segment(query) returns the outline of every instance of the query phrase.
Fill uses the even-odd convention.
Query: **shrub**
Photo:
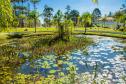
[[[8,34],[8,38],[7,36],[8,39],[17,38],[22,38],[23,36],[23,34],[18,32],[16,32]]]

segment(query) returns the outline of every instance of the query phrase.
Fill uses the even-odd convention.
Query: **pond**
[[[114,83],[124,84],[126,79],[126,52],[124,48],[126,47],[126,44],[121,42],[123,40],[121,39],[113,38],[109,37],[97,36],[92,36],[88,35],[90,36],[85,36],[91,38],[94,40],[94,43],[86,48],[87,49],[83,48],[79,50],[75,50],[75,49],[67,54],[62,56],[57,56],[53,53],[51,53],[31,62],[28,60],[23,64],[21,66],[18,71],[19,72],[25,74],[33,74],[37,73],[40,74],[46,78],[49,74],[55,75],[56,79],[58,77],[58,73],[62,73],[62,74],[66,75],[70,73],[70,71],[72,71],[76,72],[76,76],[79,78],[77,79],[81,82],[78,84],[84,84],[84,82],[87,84],[86,82],[88,82],[88,84],[93,80],[100,81],[98,80],[103,81],[108,83],[106,84],[116,84]],[[77,37],[86,37],[82,35],[81,35],[77,35]],[[98,83],[101,84],[101,82]],[[85,78],[87,79],[84,79]]]

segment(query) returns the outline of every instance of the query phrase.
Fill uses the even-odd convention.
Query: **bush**
[[[8,38],[7,36],[8,39],[17,38],[22,38],[23,36],[23,34],[18,32],[16,32],[8,34]]]

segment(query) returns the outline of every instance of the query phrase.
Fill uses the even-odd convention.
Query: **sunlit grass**
[[[0,33],[0,44],[3,43],[5,43],[7,41],[6,37],[7,39],[7,34],[5,33]]]
[[[33,32],[36,30],[33,28],[10,28],[8,29],[7,29],[1,32]],[[48,31],[55,31],[57,29],[52,27],[53,28],[48,28],[40,27],[42,28],[37,28],[37,32]],[[26,31],[26,30],[27,30],[28,31]]]

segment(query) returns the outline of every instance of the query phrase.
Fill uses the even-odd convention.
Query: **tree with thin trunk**
[[[74,27],[77,26],[77,23],[79,15],[79,11],[77,10],[71,10],[70,13],[70,18],[74,23]]]
[[[92,20],[93,24],[97,24],[98,23],[99,25],[99,18],[101,18],[101,12],[99,8],[95,8],[93,11],[92,16]]]
[[[70,14],[71,8],[68,4],[65,9],[66,9],[66,13],[65,11],[64,16],[65,20],[70,20]]]
[[[52,11],[53,13],[53,8],[52,8],[47,5],[45,5],[44,8],[43,13],[45,25],[48,27],[50,27],[51,23],[51,19],[53,15]]]
[[[54,16],[54,21],[57,23],[59,36],[62,40],[63,39],[64,29],[63,25],[61,24],[63,19],[63,13],[60,11],[62,10],[58,10],[56,14]]]
[[[92,15],[91,14],[87,12],[88,13],[84,13],[81,17],[82,22],[81,20],[82,24],[83,25],[84,25],[85,30],[84,34],[86,34],[87,28],[87,26],[91,25],[92,19]]]
[[[34,10],[37,14],[37,11],[36,4],[40,2],[40,0],[30,0],[33,5],[34,9]],[[35,32],[36,34],[36,29],[37,17],[35,13],[34,15],[34,20]]]

